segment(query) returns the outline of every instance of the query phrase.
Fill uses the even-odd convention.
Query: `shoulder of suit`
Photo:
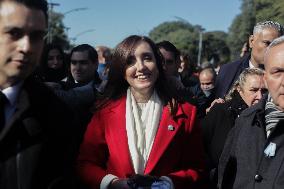
[[[220,67],[222,68],[225,69],[223,68],[228,69],[234,67],[238,67],[240,65],[241,61],[242,60],[236,60],[236,61],[225,64]]]
[[[223,68],[228,68],[237,67],[243,64],[245,64],[247,67],[249,64],[250,56],[246,56],[246,57],[241,58],[229,63],[224,64],[220,67],[222,68],[225,69]]]
[[[55,105],[59,110],[63,110],[61,109],[68,111],[69,107],[68,109],[67,105],[60,99],[56,95],[52,90],[42,83],[37,81],[32,78],[28,78],[24,83],[23,87],[25,91],[26,90],[29,97],[31,101],[34,105],[39,106],[45,106],[46,109]]]

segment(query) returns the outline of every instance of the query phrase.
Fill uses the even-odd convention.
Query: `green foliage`
[[[230,49],[232,53],[232,59],[238,58],[241,49],[244,42],[248,40],[249,35],[251,35],[254,26],[257,22],[261,22],[266,20],[270,20],[279,22],[280,24],[284,24],[284,1],[282,0],[242,0],[241,13],[235,17],[230,27],[228,35],[227,44],[229,44]]]
[[[64,49],[68,49],[69,47],[69,43],[67,35],[65,33],[65,27],[63,23],[63,16],[62,14],[51,11],[49,13],[49,36],[47,40],[47,43],[51,43],[50,42],[61,45]]]
[[[154,40],[155,42],[159,42],[165,40],[169,41],[172,43],[181,51],[189,54],[194,62],[197,62],[199,38],[199,32],[203,32],[204,39],[203,40],[202,61],[206,61],[210,60],[214,56],[218,56],[222,60],[228,60],[229,55],[230,53],[229,49],[226,44],[225,39],[227,35],[223,32],[214,32],[206,33],[203,28],[199,25],[193,25],[183,20],[177,20],[179,21],[165,22],[154,28],[149,34],[150,38]]]
[[[168,38],[166,36],[170,34],[171,33],[175,32],[178,30],[182,29],[187,31],[191,33],[194,32],[194,27],[189,23],[182,21],[173,21],[171,22],[165,22],[159,25],[152,30],[149,34],[149,35],[154,41],[158,41],[167,40],[164,38]]]
[[[284,1],[282,0],[273,0],[275,1],[267,0],[255,0],[256,8],[256,21],[258,22],[266,20],[271,20],[276,21],[283,24],[284,22]]]
[[[239,58],[240,52],[243,45],[248,39],[253,30],[256,21],[255,14],[255,5],[254,0],[243,0],[243,2],[241,8],[241,13],[235,17],[229,29],[227,41],[228,46],[229,46],[231,53],[231,59],[235,59]]]
[[[203,48],[204,58],[205,56],[207,60],[211,60],[211,58],[216,57],[214,58],[218,57],[218,59],[217,61],[224,63],[229,61],[230,59],[230,50],[226,43],[225,39],[227,38],[227,34],[225,32],[219,31],[215,31],[213,32],[207,32],[204,34],[203,41]]]
[[[193,25],[182,19],[178,19],[177,21],[165,22],[152,29],[149,35],[155,42],[159,42],[163,40],[167,40],[173,43],[176,47],[182,51],[189,53],[189,54],[196,63],[197,61],[199,37],[199,33],[203,31],[203,40],[202,61],[210,60],[213,57],[219,57],[219,62],[229,62],[231,60],[239,58],[241,49],[244,43],[248,41],[249,37],[252,33],[254,25],[258,22],[268,20],[276,21],[284,25],[284,0],[242,0],[241,13],[235,17],[229,29],[228,33],[218,31],[212,32],[204,32],[204,29],[199,25]]]

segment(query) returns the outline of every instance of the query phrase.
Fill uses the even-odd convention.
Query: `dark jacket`
[[[216,91],[215,87],[209,91],[212,93],[208,96],[206,96],[206,98],[205,109],[206,109],[210,107],[212,102],[215,100],[215,91]],[[204,91],[203,93],[205,94]]]
[[[205,116],[206,104],[207,99],[205,95],[201,89],[199,84],[189,85],[188,86],[183,83],[184,87],[177,87],[175,80],[179,80],[175,77],[170,77],[168,85],[168,89],[170,93],[171,93],[179,99],[179,100],[188,102],[189,103],[197,107],[197,114],[198,118]]]
[[[238,92],[234,92],[234,97],[230,100],[224,103],[218,103],[214,105],[205,117],[201,122],[201,125],[203,133],[204,144],[206,153],[208,157],[207,162],[207,166],[209,169],[210,174],[211,188],[215,188],[217,184],[217,169],[219,161],[227,136],[229,132],[233,127],[235,123],[235,119],[239,116],[242,111],[248,107],[244,101],[243,101]]]
[[[216,79],[216,98],[223,98],[228,92],[232,86],[235,80],[236,81],[237,80],[240,74],[244,69],[249,67],[250,54],[249,56],[245,56],[245,57],[241,59],[231,63],[225,64],[222,66],[221,67]]]
[[[34,77],[39,81],[44,82],[59,82],[67,76],[67,69],[63,66],[62,68],[58,69],[47,68],[47,67],[43,69],[38,68],[34,73]]]
[[[93,114],[91,110],[96,100],[99,93],[97,89],[96,90],[96,86],[95,82],[90,82],[89,84],[79,87],[72,88],[68,90],[55,89],[53,90],[55,94],[71,108],[76,114],[79,120],[78,129],[79,140],[81,141],[81,138],[83,138],[84,133],[88,124],[90,121]]]
[[[235,127],[230,131],[222,154],[219,163],[218,186],[222,189],[228,189],[232,188],[237,189],[283,189],[284,187],[284,130],[284,122],[280,121],[272,131],[268,138],[266,136],[264,116],[265,116],[264,110],[267,97],[266,95],[259,103],[245,110],[236,121]],[[264,153],[264,151],[271,142],[276,144],[276,151],[275,156],[267,157]]]
[[[248,107],[240,96],[238,92],[234,92],[235,96],[230,100],[224,103],[216,103],[201,122],[202,129],[203,133],[205,149],[209,156],[210,162],[210,167],[215,168],[218,166],[219,158],[221,154],[228,134],[230,130],[235,125],[235,119],[239,116],[242,111]]]
[[[196,85],[179,89],[177,91],[177,95],[180,99],[184,100],[197,107],[197,117],[200,118],[205,116],[206,105],[207,99],[205,95],[201,89],[199,84],[196,84]]]
[[[65,176],[72,172],[72,164],[74,161],[77,148],[74,144],[77,138],[73,138],[75,131],[73,125],[76,124],[73,114],[66,107],[49,89],[41,84],[36,82],[32,79],[27,79],[24,83],[19,95],[16,111],[8,121],[0,134],[0,189],[40,189],[53,188],[60,183]]]
[[[181,80],[185,87],[191,87],[199,84],[199,78],[192,73],[188,72],[190,71],[185,72],[187,71],[183,72],[179,74],[181,79]]]
[[[69,75],[67,77],[66,81],[60,81],[59,84],[60,84],[62,89],[64,90],[68,90],[76,87],[81,87],[88,84],[88,83],[92,81],[90,81],[86,83],[76,83],[74,79],[71,74],[70,72]],[[95,74],[93,80],[94,84],[100,84],[102,81],[99,76],[98,72],[95,72]]]

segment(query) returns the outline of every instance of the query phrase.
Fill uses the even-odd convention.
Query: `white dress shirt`
[[[20,91],[21,87],[23,82],[21,82],[17,84],[10,87],[4,89],[2,92],[6,97],[8,99],[8,103],[6,103],[5,108],[5,122],[11,118],[14,113],[16,109],[16,105]]]

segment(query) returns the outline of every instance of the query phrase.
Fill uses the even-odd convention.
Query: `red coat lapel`
[[[114,125],[116,126],[111,128],[108,140],[112,140],[111,145],[113,147],[109,147],[117,151],[113,154],[118,154],[120,160],[119,164],[123,165],[123,169],[127,172],[135,173],[132,163],[129,150],[128,143],[126,128],[126,97],[119,100],[112,105],[108,110],[112,112],[108,118],[109,124],[110,125],[116,124]],[[184,114],[180,107],[175,117],[178,119],[174,120],[170,114],[168,106],[164,106],[161,119],[153,145],[146,165],[144,173],[149,174],[155,167],[161,157],[165,152],[167,148],[172,141],[174,137],[179,130],[181,125],[179,122],[179,115]]]
[[[154,168],[172,140],[180,128],[180,123],[179,125],[177,121],[173,120],[172,116],[170,114],[169,109],[166,105],[163,109],[162,116],[153,145],[146,166],[144,173],[149,174]],[[176,118],[179,114],[183,113],[180,109],[177,113]]]
[[[120,161],[121,162],[116,162],[122,166],[126,173],[127,172],[132,172],[134,175],[134,170],[130,156],[130,152],[128,146],[128,142],[126,128],[126,98],[124,95],[124,97],[115,102],[109,109],[111,112],[107,118],[109,123],[108,125],[115,125],[109,130],[108,139],[106,140],[113,140],[108,144],[111,144],[110,148],[117,150],[113,154],[117,154]]]

